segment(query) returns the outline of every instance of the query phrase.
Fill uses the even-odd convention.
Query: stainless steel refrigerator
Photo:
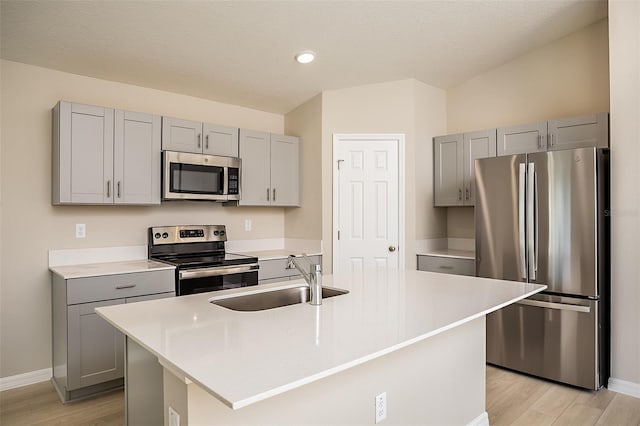
[[[546,291],[490,314],[487,318],[487,362],[522,372],[589,389],[597,389],[606,384],[609,374],[609,154],[606,149],[583,148],[579,149],[497,157],[477,160],[475,164],[476,184],[475,222],[476,242],[476,272],[477,276],[544,284],[549,287]]]

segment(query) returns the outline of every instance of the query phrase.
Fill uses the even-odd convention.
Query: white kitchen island
[[[235,311],[210,303],[209,299],[224,297],[234,293],[260,292],[285,287],[304,285],[303,281],[289,281],[244,289],[202,294],[95,309],[99,314],[127,335],[127,360],[125,378],[128,425],[170,424],[169,407],[180,416],[180,425],[247,424],[375,424],[375,396],[386,392],[386,424],[489,424],[485,409],[485,314],[543,290],[546,286],[471,277],[415,271],[387,270],[324,277],[324,286],[349,290],[348,294],[325,299],[320,307],[302,304],[254,312]]]

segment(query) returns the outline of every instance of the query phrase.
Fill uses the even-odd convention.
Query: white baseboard
[[[52,376],[52,368],[47,368],[31,372],[0,378],[0,391],[3,391],[50,380]]]
[[[489,426],[489,420],[488,413],[485,411],[477,417],[470,422],[467,426]]]
[[[614,378],[609,378],[607,389],[638,398],[640,398],[640,384],[635,383],[622,380]]]

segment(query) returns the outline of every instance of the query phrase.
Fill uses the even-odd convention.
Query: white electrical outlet
[[[245,219],[245,231],[251,231],[252,229],[252,220],[250,219]]]
[[[383,392],[375,397],[375,424],[379,423],[384,420],[387,416],[387,409],[386,392]]]
[[[75,236],[79,239],[87,237],[86,236],[86,224],[76,224]]]
[[[168,425],[171,426],[180,426],[180,416],[177,411],[170,406],[168,408]]]

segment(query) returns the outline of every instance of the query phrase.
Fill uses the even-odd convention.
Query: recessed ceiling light
[[[298,53],[295,57],[296,61],[302,64],[306,64],[312,62],[315,58],[315,53],[311,51],[305,51]]]

